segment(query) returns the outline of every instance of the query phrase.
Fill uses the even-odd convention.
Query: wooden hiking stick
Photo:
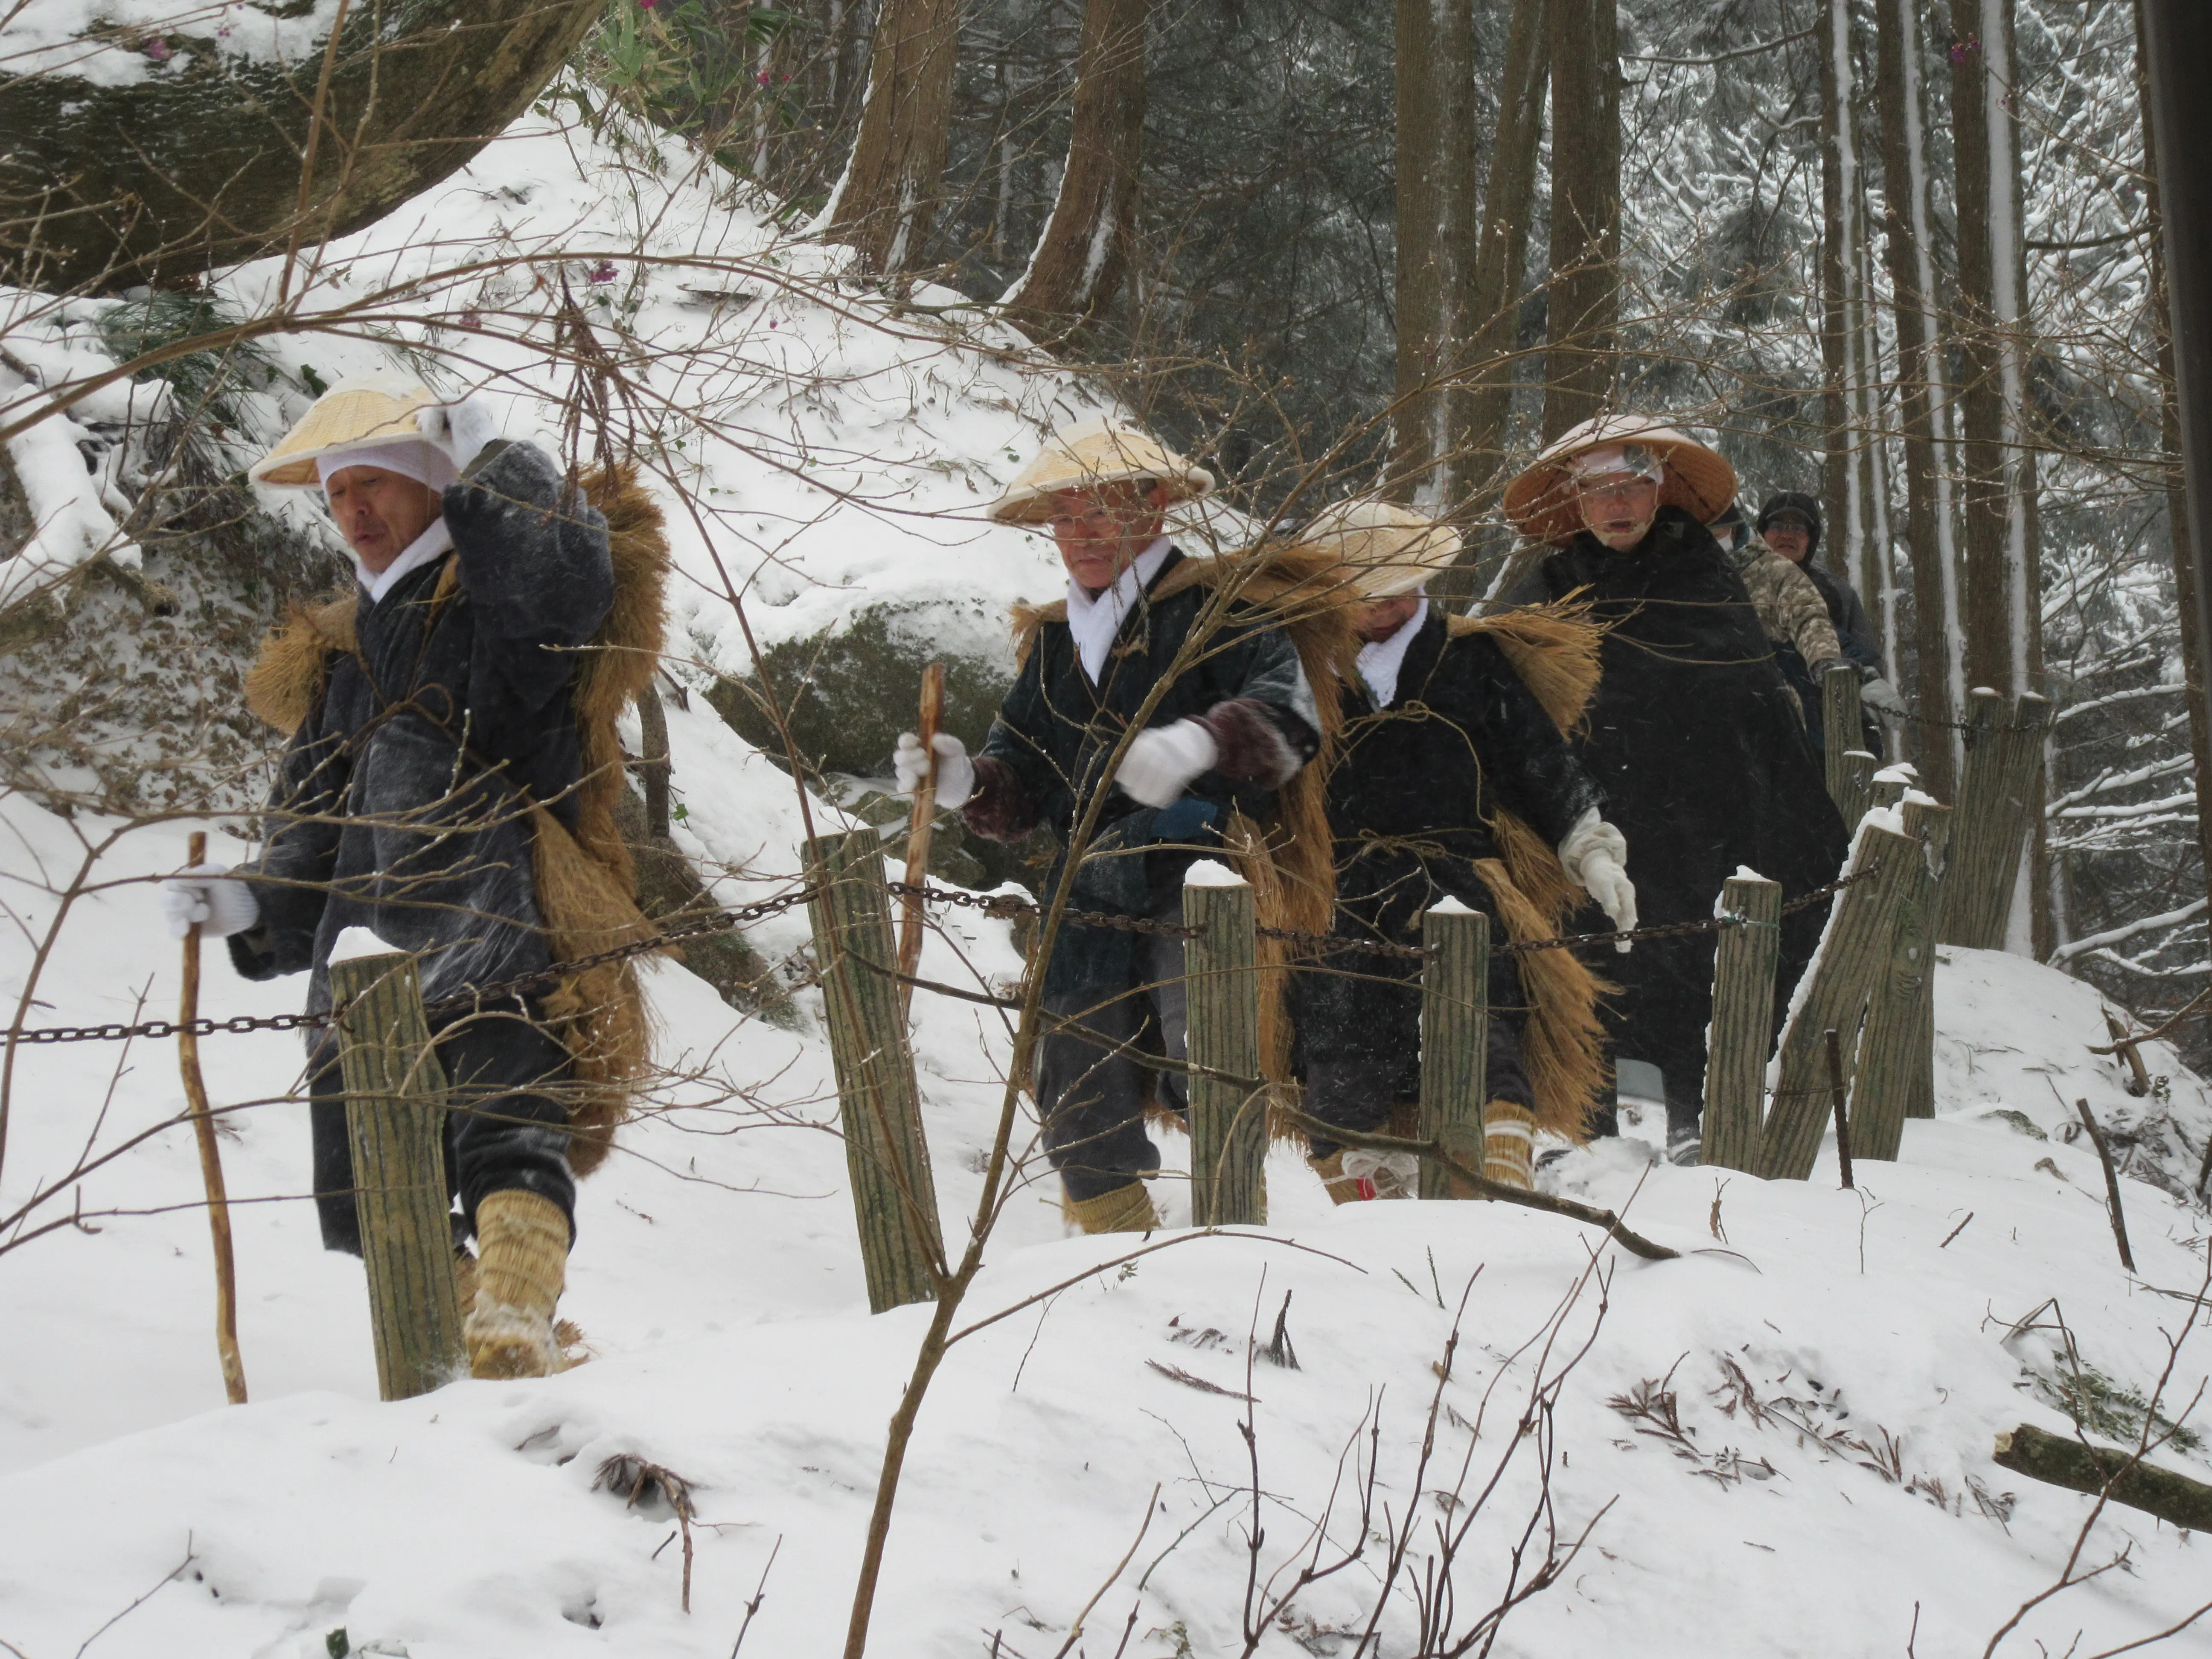
[[[932,661],[923,671],[921,684],[918,736],[927,761],[927,769],[915,788],[909,826],[903,904],[898,949],[899,970],[911,979],[916,970],[922,943],[926,909],[919,892],[926,880],[934,809],[936,758],[933,744],[942,712],[943,671],[940,664]],[[902,1012],[911,1003],[912,986],[901,986]]]
[[[219,1149],[199,1060],[197,1036],[191,1027],[198,1017],[201,954],[201,925],[193,923],[184,942],[179,1059],[186,1099],[195,1128],[206,1192],[216,1276],[216,1339],[226,1390],[230,1404],[246,1403],[247,1395],[237,1339],[234,1260],[226,1192]],[[196,867],[206,860],[206,836],[196,830],[189,838],[188,862]]]

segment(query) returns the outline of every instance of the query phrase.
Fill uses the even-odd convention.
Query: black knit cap
[[[1793,514],[1803,518],[1810,527],[1807,558],[1808,562],[1818,553],[1824,528],[1823,516],[1818,501],[1810,495],[1796,491],[1784,491],[1771,495],[1761,507],[1754,527],[1763,538],[1772,520],[1785,514]]]

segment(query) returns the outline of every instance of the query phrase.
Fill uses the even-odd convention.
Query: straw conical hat
[[[1057,431],[989,510],[991,517],[1004,523],[1042,525],[1049,513],[1049,498],[1054,492],[1141,479],[1157,480],[1169,488],[1171,501],[1186,501],[1206,495],[1216,486],[1214,477],[1131,424],[1109,418],[1085,422]]]
[[[1508,485],[1502,502],[1506,515],[1523,538],[1544,543],[1566,542],[1583,528],[1567,460],[1589,449],[1632,443],[1654,452],[1664,464],[1666,475],[1661,491],[1660,504],[1680,507],[1705,524],[1719,515],[1735,498],[1738,483],[1733,465],[1716,452],[1655,417],[1617,413],[1599,416],[1574,427],[1543,451],[1534,462]]]
[[[1462,546],[1459,532],[1407,507],[1383,501],[1354,499],[1323,509],[1297,531],[1295,547],[1334,556],[1349,587],[1359,599],[1382,599],[1408,593],[1450,565]]]
[[[342,380],[331,386],[266,456],[248,469],[252,482],[276,487],[313,487],[319,484],[317,459],[334,451],[360,447],[421,442],[425,437],[417,422],[422,411],[439,406],[440,400],[428,388],[398,375],[378,374]]]

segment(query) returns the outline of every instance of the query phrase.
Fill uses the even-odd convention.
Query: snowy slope
[[[1236,1394],[1255,1394],[1266,1575],[1299,1556],[1326,1516],[1325,1559],[1357,1539],[1364,1424],[1381,1423],[1370,1542],[1360,1559],[1301,1593],[1258,1651],[1346,1653],[1384,1571],[1386,1517],[1440,1521],[1473,1440],[1468,1497],[1515,1451],[1456,1572],[1462,1613],[1490,1604],[1549,1454],[1556,1524],[1589,1540],[1563,1580],[1506,1622],[1501,1654],[1896,1654],[1919,1613],[1919,1654],[1971,1653],[2063,1563],[2087,1501],[2008,1477],[1987,1462],[1990,1435],[2021,1419],[2063,1425],[2033,1379],[2057,1376],[2057,1319],[2100,1375],[2148,1393],[2203,1263],[2203,1219],[2145,1182],[2127,1183],[2139,1279],[2117,1267],[2089,1152],[2020,1133],[1996,1109],[2057,1126],[2052,1085],[2112,1115],[2126,1102],[2116,1069],[2085,1052],[2102,1031],[2093,993],[2017,959],[1955,951],[1941,980],[1942,1118],[1910,1126],[1900,1164],[1863,1167],[1860,1196],[1836,1190],[1832,1158],[1804,1185],[1649,1166],[1632,1142],[1569,1158],[1553,1177],[1695,1255],[1649,1264],[1604,1249],[1573,1224],[1484,1205],[1329,1207],[1294,1155],[1277,1149],[1265,1236],[1197,1238],[1075,1285],[960,1343],[936,1383],[909,1461],[877,1620],[879,1652],[1054,1654],[1156,1505],[1143,1541],[1076,1647],[1134,1655],[1238,1652],[1250,1486]],[[600,1357],[544,1382],[459,1383],[414,1403],[376,1404],[359,1264],[316,1249],[298,1106],[244,1107],[225,1152],[237,1209],[248,1407],[222,1407],[191,1138],[170,1131],[83,1182],[87,1220],[0,1255],[0,1637],[36,1659],[71,1651],[149,1589],[94,1651],[160,1656],[322,1654],[329,1631],[414,1656],[727,1654],[773,1553],[747,1653],[836,1652],[882,1440],[927,1312],[867,1316],[820,1037],[740,1021],[678,966],[652,975],[669,1063],[696,1074],[585,1190],[568,1303]],[[5,1189],[67,1169],[88,1136],[110,1147],[178,1109],[172,1054],[140,1046],[105,1109],[112,1044],[25,1053]],[[2205,1595],[2202,1548],[2131,1511],[2112,1510],[2091,1540],[2093,1563],[2131,1542],[2130,1570],[2068,1593],[2022,1627],[2057,1650],[2081,1627],[2096,1651],[2179,1619]],[[916,1020],[929,1137],[949,1233],[975,1193],[1006,1045],[985,1010],[923,1000]],[[137,884],[82,899],[41,982],[53,1018],[114,1017],[174,1001],[174,957]],[[1014,1305],[1129,1249],[1129,1241],[1066,1240],[1042,1189],[1017,1196],[963,1322]],[[600,1462],[624,1452],[666,1464],[697,1489],[692,1613],[683,1613],[674,1522],[592,1489]],[[294,1084],[294,1040],[264,1034],[205,1044],[219,1104],[277,1097]],[[67,824],[18,804],[8,811],[10,871],[64,870],[98,823]],[[967,965],[934,939],[925,975],[1011,975],[1017,963],[1000,923],[967,924]],[[2179,1129],[2200,1150],[2212,1120],[2204,1089],[2154,1047]],[[1414,1466],[1453,1313],[1466,1299],[1427,1486],[1414,1496]],[[1664,1378],[1691,1443],[1678,1451],[1616,1405]],[[726,830],[787,859],[793,810],[763,793]],[[245,986],[212,971],[211,1012],[282,1010],[296,988]],[[1245,1362],[1247,1332],[1266,1342],[1285,1294],[1298,1370]],[[1550,1378],[1588,1341],[1537,1435],[1514,1434],[1538,1372]],[[161,868],[175,830],[125,837],[110,875]],[[2212,1347],[2200,1334],[2167,1388],[2185,1401],[2203,1379]],[[1401,1577],[1382,1651],[1405,1652],[1413,1610]],[[734,742],[711,720],[678,714],[677,741]],[[1773,1414],[1762,1427],[1729,1388],[1731,1363]],[[1549,1355],[1528,1346],[1566,1302]],[[28,952],[10,940],[3,974],[18,985]]]

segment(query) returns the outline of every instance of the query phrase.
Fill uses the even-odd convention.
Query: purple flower
[[[173,54],[173,50],[166,41],[158,37],[149,41],[143,49],[145,56],[156,62],[167,61]]]
[[[588,273],[588,280],[594,284],[608,283],[616,280],[617,274],[617,268],[611,260],[603,260]]]
[[[1950,49],[1950,61],[1955,65],[1963,65],[1979,47],[1978,38],[1970,38],[1964,41],[1954,44]]]

